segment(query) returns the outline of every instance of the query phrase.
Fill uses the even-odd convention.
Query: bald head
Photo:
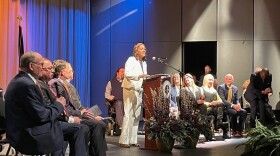
[[[34,77],[36,78],[41,77],[42,73],[42,69],[43,59],[41,55],[39,53],[35,52],[27,52],[23,54],[20,59],[20,70],[21,70],[25,72],[29,73]]]

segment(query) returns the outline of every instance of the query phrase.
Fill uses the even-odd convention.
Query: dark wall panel
[[[110,25],[110,0],[95,0],[91,2],[91,14],[92,12],[91,21],[91,70],[90,68],[92,80],[90,85],[91,89],[91,93],[90,97],[91,105],[98,104],[102,110],[103,114],[107,114],[107,110],[104,104],[104,93],[106,84],[110,77],[110,30],[107,25]]]
[[[171,41],[172,42],[177,41],[181,42],[181,0],[143,0],[144,2],[144,38],[145,42],[160,42],[164,41],[167,42]]]
[[[111,42],[136,42],[143,41],[143,0],[125,0],[127,1],[119,0],[112,0],[111,5],[111,33],[112,37]]]

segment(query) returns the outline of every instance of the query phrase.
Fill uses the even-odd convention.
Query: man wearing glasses
[[[10,82],[7,88],[5,99],[6,106],[5,108],[6,114],[7,138],[13,147],[22,154],[35,155],[39,155],[51,153],[55,153],[57,151],[62,151],[64,139],[63,134],[62,127],[57,119],[64,111],[65,100],[63,97],[55,99],[55,104],[50,106],[45,105],[41,88],[36,79],[42,76],[43,60],[42,56],[36,52],[27,52],[20,58],[20,71]],[[82,148],[79,155],[85,155],[85,146],[79,146]],[[76,131],[82,131],[82,128],[78,125]],[[82,141],[84,141],[84,137],[82,135],[78,138]],[[61,152],[56,155],[63,155]]]

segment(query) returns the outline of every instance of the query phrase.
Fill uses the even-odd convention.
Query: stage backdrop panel
[[[234,84],[238,87],[240,96],[242,93],[242,84],[243,84],[245,80],[250,79],[250,74],[252,73],[253,63],[253,42],[251,41],[219,41],[217,47],[217,75],[219,84],[225,83],[224,82],[224,76],[229,73],[233,75],[234,77]]]
[[[144,41],[147,42],[171,41],[177,41],[175,42],[181,41],[181,0],[144,0]]]
[[[143,0],[125,0],[127,1],[119,0],[111,0],[111,6],[110,10],[111,18],[110,16],[111,37],[111,42],[136,42],[143,41],[143,24],[144,19],[143,12]]]
[[[126,60],[127,62],[128,57],[132,56],[133,50],[133,48],[136,43],[112,43],[111,56],[110,65],[111,69],[110,74],[111,72],[111,77],[112,79],[115,75],[116,70],[120,67],[124,67],[125,65]]]
[[[181,70],[181,62],[182,58],[181,51],[181,42],[149,42],[147,43],[146,43],[148,50],[147,62],[148,66],[148,73],[151,74],[165,73],[170,74],[176,73],[176,71],[161,63],[157,62],[157,60],[153,61],[152,58],[153,57],[165,57],[169,59],[166,62],[176,68]]]
[[[110,78],[110,49],[111,44],[110,39],[110,29],[108,29],[108,25],[110,25],[110,0],[95,0],[91,2],[91,45],[91,63],[90,74],[92,79],[90,85],[91,90],[90,101],[91,106],[97,103],[103,113],[103,116],[106,116],[107,110],[105,107],[105,101],[104,92],[107,82]]]
[[[201,1],[197,0],[182,0],[183,4],[182,3],[183,8],[182,13],[182,40],[185,41],[216,41],[217,39],[217,1],[219,0],[205,0]]]
[[[280,40],[280,20],[279,16],[280,12],[279,5],[280,7],[280,1],[278,0],[255,0],[254,3],[255,3],[254,8],[254,17],[255,35],[255,39],[258,40]]]
[[[253,0],[219,0],[218,3],[218,41],[221,40],[225,41],[226,40],[253,40],[253,33],[254,28],[253,23],[254,16],[253,9]]]

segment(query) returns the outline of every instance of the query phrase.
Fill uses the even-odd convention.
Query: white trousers
[[[138,129],[141,111],[142,105],[141,107],[142,101],[142,94],[143,90],[142,89],[138,91],[133,90],[129,90],[124,88],[123,91],[124,111],[124,116],[123,120],[121,136],[120,135],[119,142],[121,144],[137,144],[137,139]]]

